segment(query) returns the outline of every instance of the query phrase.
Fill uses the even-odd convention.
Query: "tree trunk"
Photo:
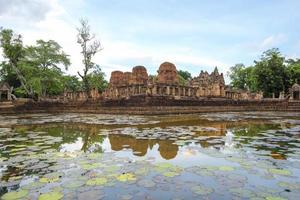
[[[13,68],[15,71],[22,86],[30,98],[31,97],[33,100],[34,98],[33,92],[31,87],[29,90],[26,85],[26,80],[19,70],[16,66],[15,64],[11,63]]]

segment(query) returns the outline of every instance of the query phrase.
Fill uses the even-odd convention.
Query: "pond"
[[[300,195],[300,113],[246,112],[242,113],[209,113],[188,115],[156,116],[142,116],[83,114],[44,114],[0,115],[0,198],[5,200],[14,199],[37,199],[41,200],[72,199],[194,199],[263,199],[271,200],[290,199],[299,199]]]

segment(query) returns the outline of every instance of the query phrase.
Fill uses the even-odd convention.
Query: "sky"
[[[253,0],[249,1],[241,0],[126,0],[0,0],[0,26],[12,29],[17,33],[22,34],[25,45],[33,45],[37,39],[48,40],[52,39],[58,42],[70,57],[72,64],[66,73],[75,75],[79,71],[83,70],[81,51],[76,38],[80,18],[88,19],[92,31],[101,42],[103,50],[95,56],[94,62],[98,64],[106,74],[108,80],[112,70],[131,71],[132,67],[139,65],[145,66],[150,74],[156,74],[160,64],[166,61],[174,63],[178,69],[190,71],[193,76],[197,76],[201,70],[213,71],[215,66],[226,75],[230,67],[238,63],[252,65],[254,60],[258,60],[262,52],[274,47],[279,48],[283,55],[289,58],[300,57],[300,11],[300,0]],[[225,77],[227,84],[229,79]]]

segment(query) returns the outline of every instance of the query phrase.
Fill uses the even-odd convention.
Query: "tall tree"
[[[30,46],[26,48],[25,55],[27,64],[32,66],[37,67],[39,72],[40,88],[41,89],[39,93],[43,96],[45,96],[49,94],[53,94],[57,93],[57,90],[52,90],[55,88],[59,88],[60,81],[62,76],[62,72],[61,69],[62,67],[67,70],[70,63],[69,56],[63,51],[61,46],[56,42],[52,40],[46,41],[41,40],[37,40],[35,46]]]
[[[263,53],[260,60],[258,61],[254,61],[255,65],[255,69],[254,73],[257,79],[257,86],[259,90],[263,91],[265,97],[272,97],[272,94],[275,94],[275,96],[279,96],[280,91],[285,91],[289,88],[286,88],[286,84],[287,76],[285,65],[284,66],[285,59],[281,54],[277,48],[273,48],[273,49],[268,50]]]
[[[77,28],[78,33],[77,37],[77,41],[81,46],[82,50],[81,53],[83,57],[83,66],[84,64],[83,74],[79,72],[78,71],[78,75],[82,78],[84,89],[88,97],[90,96],[90,83],[88,77],[90,71],[96,66],[94,62],[92,60],[96,53],[102,50],[100,41],[96,39],[94,34],[91,34],[90,27],[87,20],[80,20],[81,27]]]
[[[20,64],[23,59],[24,59],[24,55],[25,53],[23,45],[22,36],[17,34],[14,34],[12,30],[8,29],[5,29],[1,28],[0,37],[0,46],[3,50],[3,54],[4,58],[8,60],[7,66],[8,65],[14,71],[23,88],[26,92],[26,93],[29,97],[34,98],[34,92],[31,86],[27,81],[24,76],[22,72],[22,67]]]
[[[246,89],[246,68],[244,64],[236,64],[236,65],[230,68],[229,74],[228,74],[231,80],[231,85],[233,88],[240,89]]]

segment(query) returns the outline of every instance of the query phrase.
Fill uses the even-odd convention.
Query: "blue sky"
[[[232,66],[237,63],[252,64],[254,59],[258,59],[263,51],[273,47],[278,47],[285,56],[294,58],[300,56],[300,28],[299,24],[300,18],[300,0],[253,0],[249,1],[241,0],[159,0],[53,0],[0,0],[0,25],[14,29],[23,35],[26,44],[31,44],[38,38],[57,40],[71,57],[72,65],[68,73],[74,74],[82,68],[79,54],[80,50],[76,42],[76,27],[79,19],[83,17],[89,20],[93,31],[101,41],[104,49],[96,56],[95,61],[102,67],[108,78],[111,71],[116,70],[129,70],[136,65],[143,65],[147,67],[150,74],[155,74],[159,64],[165,61],[173,62],[180,69],[191,71],[194,76],[202,70],[212,71],[215,66],[219,67],[221,72],[225,73]]]

